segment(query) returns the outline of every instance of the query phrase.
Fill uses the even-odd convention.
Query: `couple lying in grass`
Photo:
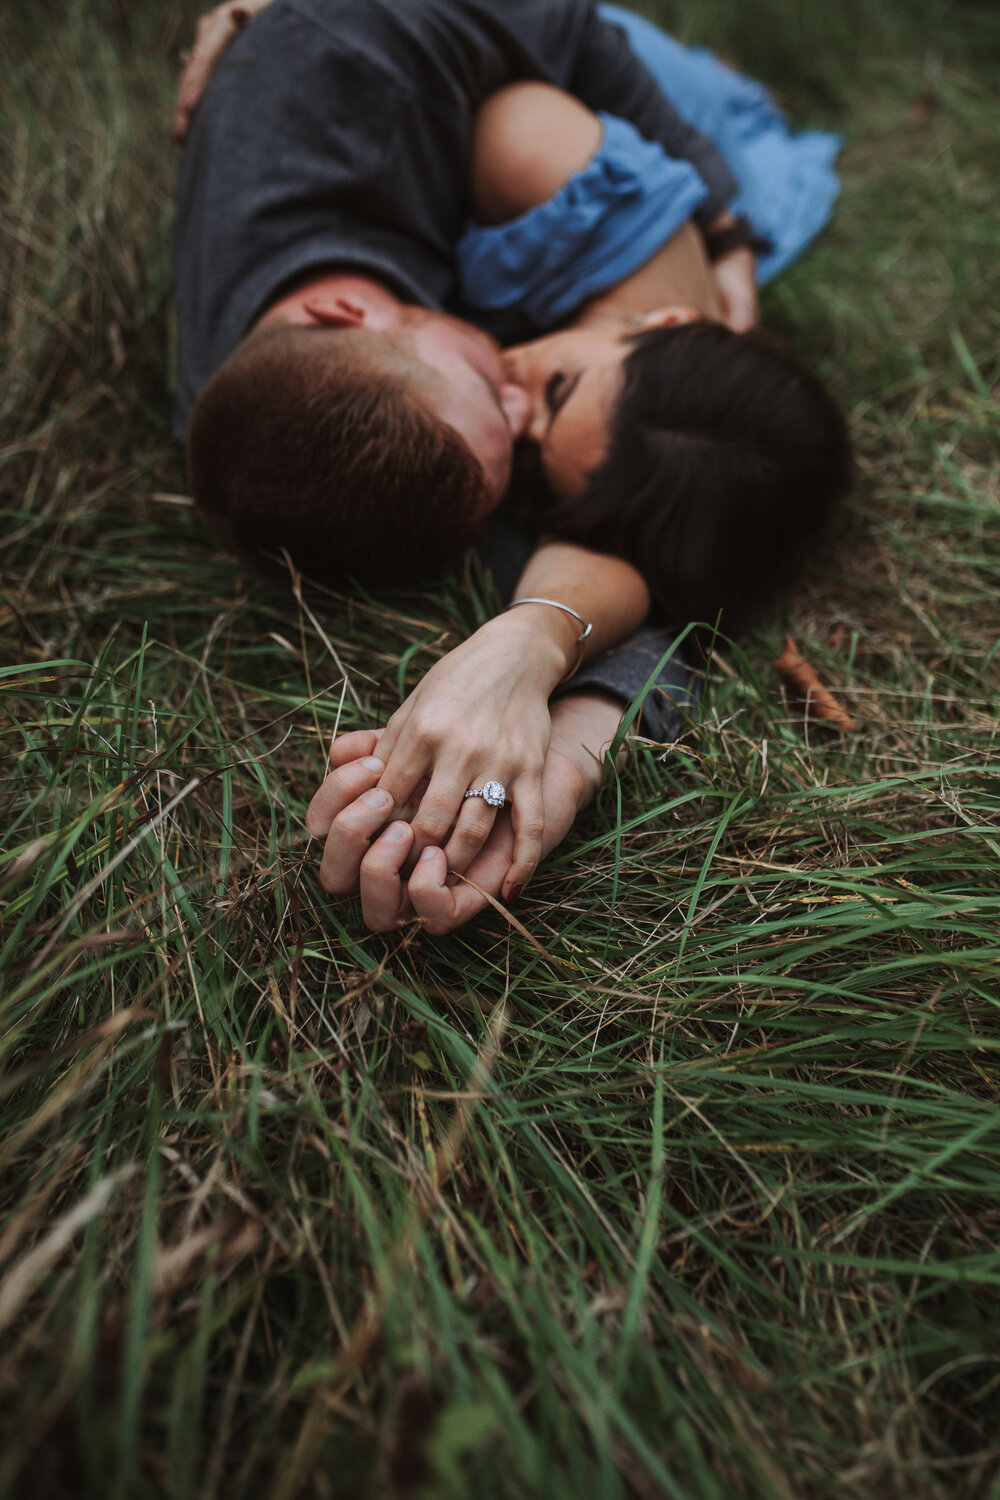
[[[384,931],[415,915],[440,934],[471,918],[492,894],[513,900],[592,795],[628,703],[662,664],[642,711],[647,734],[669,738],[688,672],[669,644],[687,621],[738,632],[786,585],[850,482],[850,449],[843,418],[816,378],[756,327],[756,283],[795,257],[828,216],[835,191],[832,137],[792,137],[762,90],[627,13],[574,0],[417,0],[243,0],[205,18],[182,84],[176,134],[186,140],[178,193],[179,439],[186,442],[193,494],[218,529],[248,555],[287,553],[308,576],[333,585],[420,582],[453,565],[477,542],[493,565],[506,609],[435,666],[383,729],[340,735],[306,823],[324,843],[321,880],[332,893],[359,892],[367,925]],[[501,519],[506,496],[516,503],[516,526]]]

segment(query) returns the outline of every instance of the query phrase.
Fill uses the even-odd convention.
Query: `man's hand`
[[[228,0],[199,18],[194,46],[187,55],[179,84],[171,133],[175,142],[181,144],[185,138],[195,111],[216,65],[228,47],[253,17],[270,4],[272,0]]]
[[[711,258],[713,240],[723,240],[739,226],[749,228],[726,209],[703,230],[710,257],[710,268],[719,304],[722,324],[738,334],[756,327],[758,319],[756,272],[756,259],[752,248],[745,244],[736,246],[723,254],[718,254],[718,248],[724,248],[724,244],[717,247],[715,258]]]
[[[755,257],[752,250],[741,246],[713,263],[712,270],[721,306],[723,323],[734,332],[742,333],[756,326],[758,317]]]
[[[407,880],[405,872],[416,844],[411,826],[403,817],[383,827],[391,807],[377,784],[381,775],[380,731],[365,731],[339,737],[330,753],[335,768],[313,800],[306,821],[310,831],[327,839],[321,870],[321,884],[340,895],[360,891],[365,922],[374,931],[388,931],[414,916],[422,917],[429,932],[438,936],[463,924],[488,905],[486,894],[497,896],[506,885],[508,899],[516,899],[524,882],[507,883],[515,851],[514,828],[506,810],[497,817],[485,843],[465,870],[465,880],[449,884],[449,860],[442,847],[428,845]],[[552,735],[542,774],[544,820],[540,848],[543,857],[566,836],[578,812],[592,798],[601,780],[601,760],[620,723],[622,707],[607,695],[580,691],[552,704]]]

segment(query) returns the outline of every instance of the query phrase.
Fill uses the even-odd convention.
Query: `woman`
[[[515,609],[495,619],[435,667],[383,732],[342,736],[331,753],[335,769],[309,808],[309,830],[326,839],[322,879],[334,892],[360,888],[367,922],[382,931],[415,911],[433,931],[444,931],[481,909],[485,898],[471,885],[449,886],[448,871],[463,874],[483,890],[516,897],[540,857],[562,837],[599,780],[599,760],[619,725],[622,705],[603,693],[574,692],[547,707],[552,691],[598,644],[609,645],[647,613],[649,571],[594,556],[590,575],[579,549],[540,547],[519,583]],[[598,211],[628,245],[636,268],[621,279],[621,255],[610,269],[618,283],[605,290],[610,263],[604,254],[597,280],[586,281],[578,254],[569,255],[579,308],[570,329],[510,351],[507,371],[530,397],[529,452],[559,501],[546,523],[566,536],[643,562],[656,552],[660,602],[684,617],[709,617],[682,561],[706,550],[693,522],[711,502],[703,443],[688,470],[690,490],[665,528],[663,492],[682,489],[676,443],[662,455],[662,429],[646,434],[646,466],[657,482],[625,486],[643,497],[644,517],[614,514],[623,466],[634,465],[647,391],[663,392],[665,351],[680,377],[674,407],[700,359],[718,390],[720,322],[743,327],[753,316],[753,256],[744,232],[727,241],[721,224],[720,260],[714,268],[690,219],[693,203],[670,182],[670,205],[681,221],[671,225],[657,203],[652,232],[670,238],[654,253],[629,226],[627,207],[614,192]],[[560,212],[559,193],[572,190],[592,210],[591,185],[579,181],[608,155],[611,126],[553,88],[514,84],[488,101],[479,115],[473,176],[478,214],[485,223],[515,220],[516,233],[486,231],[466,247],[468,297],[481,312],[502,310],[510,287],[490,285],[490,258],[501,267],[514,239],[523,302],[525,234],[533,210]],[[751,557],[756,518],[739,550],[733,585],[762,582]],[[715,519],[713,535],[734,536],[746,518],[737,513]],[[488,794],[501,781],[513,810],[496,815]],[[761,506],[779,488],[770,469],[760,469]],[[728,565],[724,550],[706,568],[714,588]],[[236,8],[225,7],[206,21],[231,27]],[[726,622],[736,621],[742,600],[731,587]],[[595,632],[585,634],[594,600],[604,600]],[[205,62],[207,26],[203,25],[192,66]],[[534,307],[536,323],[559,318],[550,298],[547,310]],[[559,285],[546,250],[541,279]],[[847,450],[833,417],[830,437],[841,441],[844,476]],[[419,804],[413,823],[397,816],[379,833],[393,812],[411,812]],[[733,445],[728,436],[714,447],[727,460]],[[619,156],[646,143],[617,141]],[[785,504],[795,505],[801,490],[791,483]],[[606,417],[616,409],[622,418],[616,431]],[[407,882],[402,875],[423,851]],[[778,361],[779,380],[790,371]]]

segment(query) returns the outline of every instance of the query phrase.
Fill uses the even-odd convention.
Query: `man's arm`
[[[588,5],[584,32],[567,89],[594,112],[602,111],[630,121],[647,139],[659,142],[670,156],[691,161],[710,191],[707,199],[694,215],[700,224],[707,227],[724,209],[736,192],[736,183],[720,153],[707,138],[688,124],[669,102],[644,64],[634,55],[622,30],[604,21]],[[199,19],[194,45],[186,57],[178,89],[173,126],[174,140],[181,143],[216,63],[239,33],[272,0],[225,0]]]

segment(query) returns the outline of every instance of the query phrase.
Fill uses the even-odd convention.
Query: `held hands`
[[[434,666],[381,733],[376,747],[370,736],[350,734],[336,740],[330,756],[335,768],[312,802],[307,819],[308,831],[328,839],[321,875],[328,890],[343,894],[356,889],[358,862],[354,818],[361,812],[357,833],[364,843],[393,815],[412,817],[412,844],[406,854],[415,860],[427,846],[442,850],[447,869],[463,875],[489,839],[498,813],[481,799],[465,799],[466,791],[493,779],[505,787],[511,804],[508,818],[512,844],[506,860],[505,893],[529,880],[542,854],[543,814],[542,777],[551,728],[548,697],[573,659],[573,629],[558,614],[541,624],[527,607],[494,618]],[[363,792],[370,798],[362,810],[336,822]]]
[[[337,894],[360,892],[364,919],[372,931],[390,931],[404,921],[418,916],[432,935],[447,933],[475,916],[488,904],[486,893],[515,899],[524,881],[511,880],[516,836],[509,808],[498,814],[482,846],[466,866],[464,881],[448,885],[450,861],[444,849],[429,843],[406,877],[418,845],[412,825],[401,817],[384,826],[390,811],[381,792],[385,731],[359,731],[339,737],[330,751],[333,770],[314,798],[307,815],[307,829],[326,840],[320,878],[324,888]],[[545,812],[538,857],[544,857],[564,838],[581,808],[592,798],[600,782],[602,754],[618,729],[622,710],[618,703],[599,693],[578,692],[552,705],[551,737],[540,780]]]
[[[492,895],[514,900],[542,857],[561,840],[600,781],[600,757],[621,723],[621,704],[599,693],[573,693],[549,708],[549,695],[588,650],[599,651],[626,637],[643,620],[650,600],[642,577],[628,563],[551,540],[537,548],[520,578],[514,607],[494,618],[434,666],[382,733],[343,735],[331,748],[332,771],[310,805],[306,821],[309,832],[325,840],[320,882],[334,894],[361,892],[364,917],[373,930],[389,930],[416,912],[435,935],[451,930],[482,909],[488,899],[467,885],[447,884],[452,875],[462,875]],[[511,803],[498,813],[479,799],[464,800],[466,791],[496,780],[506,788]],[[596,623],[585,636],[580,635],[581,608]]]

